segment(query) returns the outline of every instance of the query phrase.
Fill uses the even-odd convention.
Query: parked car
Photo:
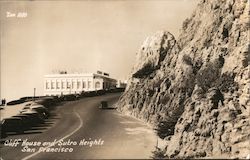
[[[7,136],[3,129],[2,130],[2,125],[4,122],[4,120],[1,120],[0,123],[0,138],[5,138]]]
[[[4,134],[8,133],[6,132],[10,132],[23,133],[24,131],[24,124],[22,120],[22,118],[18,117],[10,117],[12,118],[7,118],[2,121],[1,124],[1,132]]]
[[[101,104],[99,108],[102,109],[107,109],[108,107],[108,102],[106,101],[101,101]]]
[[[35,111],[39,113],[39,115],[40,113],[42,117],[46,119],[47,118],[49,117],[49,112],[47,108],[41,106],[39,107],[35,107],[30,109],[33,111]]]
[[[79,95],[77,94],[70,94],[68,95],[64,95],[63,98],[64,101],[71,101],[78,100],[79,99]]]
[[[23,123],[23,128],[25,129],[29,129],[31,126],[32,128],[33,122],[30,116],[22,114],[19,114],[11,117],[17,117],[22,119]]]
[[[29,110],[25,110],[27,111],[20,113],[22,114],[30,117],[30,118],[33,122],[33,124],[41,123],[44,122],[44,117],[39,113],[35,111]]]
[[[38,107],[44,107],[44,106],[35,102],[26,102],[24,106],[23,110],[26,109],[28,109]]]
[[[34,111],[41,115],[43,118],[47,118],[49,117],[49,113],[48,109],[43,106],[43,105],[35,103],[36,102],[30,102],[25,105],[20,113],[23,113],[29,111]]]

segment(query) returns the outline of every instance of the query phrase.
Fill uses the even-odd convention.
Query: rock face
[[[132,115],[154,125],[159,136],[166,141],[166,148],[163,149],[165,157],[174,158],[189,158],[202,157],[225,158],[245,158],[250,152],[250,82],[249,49],[249,5],[247,0],[224,0],[218,1],[202,0],[198,5],[192,16],[184,21],[180,36],[177,41],[170,32],[159,32],[148,38],[143,44],[136,56],[136,63],[134,67],[126,89],[123,95],[117,104],[118,110],[126,114]]]

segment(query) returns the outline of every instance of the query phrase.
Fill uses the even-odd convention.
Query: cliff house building
[[[116,86],[117,82],[116,80],[109,77],[109,74],[98,71],[97,73],[93,73],[73,74],[69,74],[65,73],[63,74],[55,74],[45,75],[44,78],[44,95],[47,96],[55,96],[71,94],[79,94],[83,91],[90,91],[105,90],[114,89]]]

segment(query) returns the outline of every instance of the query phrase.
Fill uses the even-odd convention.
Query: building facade
[[[100,73],[99,74],[91,73],[87,73],[83,74],[57,74],[45,75],[44,78],[44,95],[47,96],[55,96],[71,94],[79,94],[83,91],[91,91],[104,90],[108,90],[116,87],[117,80],[116,82],[116,80],[109,77],[109,75]]]
[[[116,88],[126,88],[127,82],[119,80],[117,82]]]

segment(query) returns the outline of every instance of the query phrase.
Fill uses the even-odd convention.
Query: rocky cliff
[[[202,0],[198,5],[192,16],[184,21],[179,38],[176,40],[172,34],[166,31],[158,32],[154,35],[146,39],[136,55],[136,63],[134,67],[126,89],[123,95],[117,104],[118,110],[126,114],[132,115],[154,125],[157,133],[166,143],[166,147],[162,149],[163,156],[169,158],[187,158],[202,157],[235,158],[233,157],[245,158],[250,152],[250,77],[249,54],[249,5],[247,0]]]

